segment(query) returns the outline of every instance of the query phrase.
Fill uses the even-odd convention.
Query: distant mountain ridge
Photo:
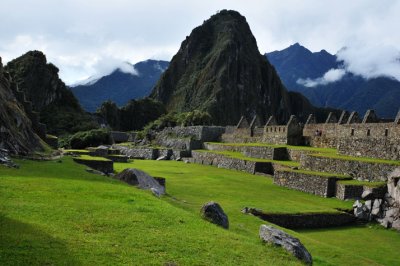
[[[380,77],[367,80],[360,76],[357,76],[347,72],[342,78],[337,81],[322,85],[318,85],[314,87],[307,87],[297,81],[301,80],[321,78],[325,73],[331,69],[336,69],[341,67],[343,63],[337,61],[337,56],[330,54],[324,50],[313,53],[306,48],[297,43],[282,50],[265,54],[277,71],[282,81],[288,90],[293,91],[300,92],[310,100],[312,104],[322,107],[330,107],[349,110],[350,111],[354,110],[362,114],[368,109],[375,109],[377,114],[382,117],[389,118],[394,118],[400,106],[400,82],[396,80],[384,77]]]
[[[158,79],[168,66],[169,62],[160,60],[147,60],[145,61],[139,62],[132,66],[138,74],[127,73],[118,69],[114,70],[111,74],[102,77],[87,84],[71,87],[71,89],[74,94],[79,100],[84,109],[91,112],[95,112],[102,103],[108,100],[115,102],[119,106],[124,106],[129,100],[141,98],[148,96]]]

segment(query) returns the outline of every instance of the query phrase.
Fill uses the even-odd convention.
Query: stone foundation
[[[228,151],[241,152],[244,156],[261,159],[278,160],[288,160],[289,156],[286,147],[279,147],[257,146],[248,146],[230,145],[226,145],[211,143],[204,143],[205,149],[215,151]]]
[[[114,169],[113,168],[113,161],[109,160],[88,160],[77,158],[73,158],[73,160],[77,163],[85,165],[89,167],[107,174],[113,173]]]
[[[343,226],[355,223],[356,219],[354,216],[347,213],[315,213],[293,214],[284,214],[264,213],[261,211],[256,209],[250,208],[247,212],[256,216],[264,220],[275,224],[285,228],[294,229],[306,229],[321,228]]]
[[[364,191],[363,186],[352,185],[338,182],[336,185],[336,196],[337,198],[342,200],[351,199],[360,199],[363,192]]]
[[[381,163],[369,162],[361,161],[349,160],[334,158],[324,157],[316,155],[303,155],[301,158],[301,166],[302,168],[314,171],[343,174],[352,176],[355,179],[362,181],[386,181],[388,174],[394,170],[398,166],[389,164]]]
[[[285,187],[317,195],[324,197],[334,197],[336,193],[336,182],[338,178],[334,176],[330,177],[326,176],[321,176],[293,171],[277,170],[274,174],[274,184]]]
[[[243,171],[253,174],[260,173],[272,175],[274,170],[272,163],[264,162],[258,162],[228,157],[220,154],[216,154],[208,152],[192,151],[192,156],[191,161],[195,163],[206,165],[212,165],[221,168]]]

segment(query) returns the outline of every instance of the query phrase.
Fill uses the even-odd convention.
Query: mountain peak
[[[228,10],[223,10],[207,19],[201,26],[194,29],[191,33],[182,43],[178,52],[173,58],[170,65],[153,90],[151,96],[165,104],[168,111],[174,111],[179,112],[197,110],[209,112],[215,124],[228,125],[236,124],[240,117],[244,115],[249,119],[257,114],[261,122],[265,122],[267,116],[272,115],[276,116],[280,122],[286,121],[294,110],[291,106],[292,100],[304,103],[304,106],[311,107],[303,98],[291,99],[273,68],[269,63],[259,52],[256,41],[245,18],[236,11]]]

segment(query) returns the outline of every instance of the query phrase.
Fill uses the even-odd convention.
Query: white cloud
[[[369,1],[361,0],[341,0],[331,1],[309,0],[252,0],[250,5],[248,1],[236,0],[213,0],[193,1],[171,0],[167,1],[151,0],[144,1],[134,0],[116,0],[112,1],[98,0],[55,0],[1,0],[0,5],[0,16],[3,20],[0,24],[0,55],[5,63],[32,49],[42,50],[47,56],[49,60],[59,67],[61,77],[68,83],[97,74],[114,64],[114,61],[134,63],[148,59],[158,59],[169,60],[178,50],[180,44],[193,29],[221,9],[235,9],[246,17],[255,36],[261,53],[282,49],[298,41],[313,51],[324,49],[333,53],[346,46],[349,50],[340,55],[346,62],[349,70],[360,72],[366,66],[370,74],[381,73],[395,77],[397,69],[392,57],[395,53],[386,51],[386,47],[400,47],[400,34],[396,34],[400,23],[400,1],[394,0]],[[370,53],[379,61],[379,65],[372,59],[363,63],[357,55],[360,50],[357,44],[362,44],[366,50],[360,57]],[[380,55],[386,58],[381,60]]]
[[[346,70],[342,69],[338,68],[340,69],[331,69],[325,73],[322,77],[314,79],[306,78],[308,79],[299,79],[298,78],[297,83],[306,87],[315,87],[321,85],[326,85],[330,83],[338,81],[346,74]]]
[[[374,45],[360,45],[350,46],[339,51],[337,55],[339,60],[343,60],[345,62],[345,66],[348,71],[361,76],[367,79],[384,76],[396,79],[400,82],[400,50],[393,46],[385,45]]]

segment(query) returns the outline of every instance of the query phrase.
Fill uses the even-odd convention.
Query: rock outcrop
[[[40,113],[40,122],[46,124],[48,133],[59,134],[67,132],[73,132],[85,130],[95,127],[95,124],[89,115],[85,113],[72,93],[58,76],[58,68],[52,64],[47,62],[46,56],[41,51],[31,51],[9,62],[5,68],[10,74],[13,80],[17,83],[19,88],[23,93],[23,99],[18,99],[18,101],[30,101],[32,110]]]
[[[160,196],[165,194],[165,187],[160,184],[156,179],[144,172],[140,170],[132,168],[126,168],[128,169],[124,169],[121,173],[118,174],[113,177],[129,184],[145,190],[151,190],[153,194],[159,197]]]
[[[297,93],[288,93],[282,84],[273,66],[259,52],[256,41],[245,18],[236,11],[221,10],[218,14],[214,15],[200,26],[194,29],[190,35],[183,41],[178,52],[173,58],[168,68],[157,83],[150,96],[164,103],[168,111],[191,111],[196,109],[208,112],[212,117],[214,125],[235,125],[243,114],[250,121],[256,114],[260,119],[263,125],[268,116],[274,115],[280,123],[287,121],[291,114],[296,114],[300,119],[305,121],[308,113],[317,113],[316,109],[301,95]]]
[[[0,148],[8,150],[12,154],[18,154],[25,155],[37,150],[42,149],[42,145],[38,136],[34,132],[32,128],[32,124],[30,120],[27,116],[23,107],[20,102],[18,102],[14,94],[13,88],[16,89],[16,85],[8,73],[3,68],[0,57]]]
[[[396,168],[388,177],[388,184],[387,182],[388,193],[385,194],[383,198],[378,198],[372,193],[363,193],[363,199],[366,201],[363,203],[357,200],[353,205],[354,211],[354,215],[359,219],[369,221],[375,220],[379,223],[386,228],[393,228],[400,231],[400,168]]]
[[[202,218],[208,221],[224,228],[227,229],[229,228],[229,221],[227,216],[219,204],[211,201],[203,205],[200,211]]]
[[[312,265],[312,256],[300,241],[300,240],[282,231],[271,226],[265,225],[260,225],[259,236],[263,242],[270,243],[277,246],[280,246],[292,254],[297,258],[309,265]]]

